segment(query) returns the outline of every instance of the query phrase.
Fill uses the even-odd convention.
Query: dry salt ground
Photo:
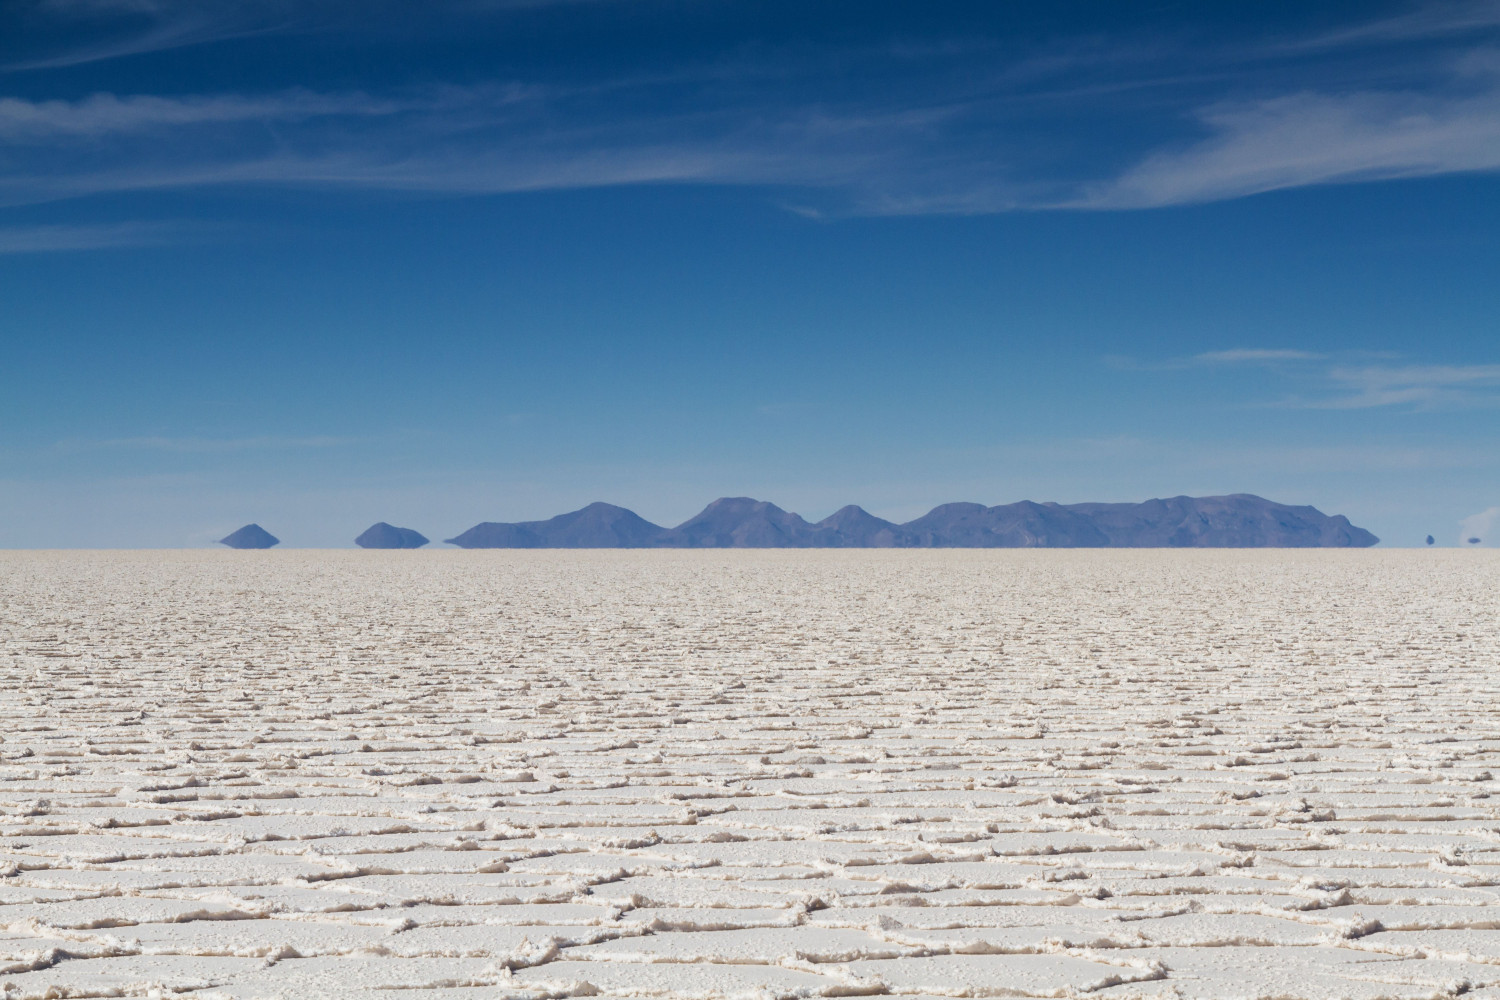
[[[1488,552],[1356,552],[320,552],[0,553],[0,996],[391,997],[395,1000],[570,997],[1047,996],[1233,998],[1500,998],[1500,560]]]

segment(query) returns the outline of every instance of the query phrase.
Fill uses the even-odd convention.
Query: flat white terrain
[[[1260,998],[1500,997],[1500,665],[1500,561],[1494,553],[1410,551],[952,551],[3,553],[0,569],[0,997],[185,995],[220,998],[386,996],[401,1000],[584,996],[784,997],[861,995]]]

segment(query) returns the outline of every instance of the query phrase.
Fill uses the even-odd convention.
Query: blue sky
[[[851,501],[901,521],[944,501],[1109,500],[1245,491],[1346,514],[1393,545],[1457,541],[1500,518],[1500,3],[754,3],[647,0],[442,0],[426,5],[328,0],[18,0],[0,6],[0,546],[198,546],[255,520],[292,545],[341,546],[376,519],[448,538],[478,521],[541,518],[603,498],[671,525],[720,495],[753,494],[816,519]]]

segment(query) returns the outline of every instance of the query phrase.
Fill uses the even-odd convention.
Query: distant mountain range
[[[1372,533],[1354,526],[1343,515],[1327,516],[1311,506],[1286,506],[1247,493],[1226,496],[1155,499],[1139,503],[1089,503],[1066,505],[1026,501],[990,507],[975,503],[949,503],[903,525],[885,521],[851,504],[815,524],[770,503],[742,497],[717,499],[696,516],[672,529],[652,524],[628,509],[601,502],[543,521],[479,524],[446,542],[465,548],[687,548],[1192,547],[1367,547],[1380,541]]]

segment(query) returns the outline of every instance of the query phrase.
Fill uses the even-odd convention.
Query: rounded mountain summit
[[[355,544],[362,548],[371,549],[415,549],[429,544],[429,539],[413,529],[396,527],[384,522],[378,522],[367,529],[355,539]]]
[[[268,549],[278,544],[280,540],[255,523],[251,523],[244,526],[219,540],[220,543],[235,549]]]

